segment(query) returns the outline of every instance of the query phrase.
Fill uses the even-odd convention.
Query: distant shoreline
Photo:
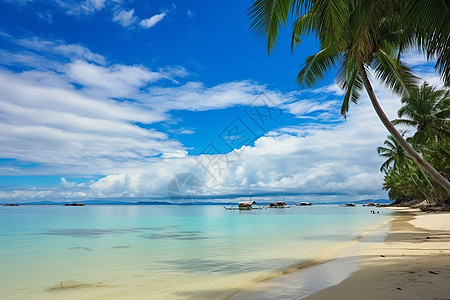
[[[237,201],[218,202],[208,201],[201,201],[187,202],[177,203],[166,201],[139,201],[135,202],[127,201],[96,200],[88,200],[84,201],[77,199],[72,200],[62,201],[57,201],[25,202],[23,203],[15,201],[1,201],[0,206],[7,204],[30,205],[63,205],[67,203],[79,202],[84,203],[87,205],[166,205],[177,206],[200,205],[233,205],[237,203]],[[384,205],[391,204],[392,201],[385,199],[379,199],[375,200],[371,199],[365,200],[351,201],[357,205],[360,205],[372,203]],[[336,202],[313,202],[312,205],[340,205],[348,203],[350,201],[340,201]],[[298,201],[286,201],[285,200],[286,204],[293,205],[299,204],[300,200]],[[265,200],[257,203],[263,205],[269,205],[272,201]]]

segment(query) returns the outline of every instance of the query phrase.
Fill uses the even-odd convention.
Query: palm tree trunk
[[[363,63],[358,63],[359,72],[362,77],[365,88],[368,94],[372,104],[378,116],[383,124],[389,132],[395,139],[404,149],[414,162],[426,172],[438,183],[450,194],[450,182],[432,167],[428,162],[424,160],[400,134],[395,127],[390,121],[382,109],[377,99],[369,80],[365,69]]]

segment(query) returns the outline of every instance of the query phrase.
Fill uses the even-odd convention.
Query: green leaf
[[[396,58],[391,57],[384,52],[381,49],[374,54],[375,59],[373,63],[375,69],[374,70],[377,77],[379,79],[389,88],[396,93],[406,95],[408,95],[409,91],[416,88],[417,84],[418,78],[413,74],[411,69],[403,63],[398,61]]]
[[[311,87],[319,80],[322,79],[327,70],[337,62],[339,53],[330,48],[326,48],[307,58],[304,66],[298,74],[297,78],[297,82],[300,86],[304,85]]]

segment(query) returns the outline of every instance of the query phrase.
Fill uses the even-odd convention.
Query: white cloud
[[[186,13],[188,17],[189,16],[191,18],[195,18],[196,16],[195,12],[192,10],[188,9]]]
[[[146,29],[150,28],[154,26],[159,22],[163,20],[166,15],[166,13],[162,13],[155,15],[147,19],[141,20],[139,24],[140,24],[141,27]]]
[[[141,66],[136,66],[114,65],[107,67],[105,67],[89,63],[85,61],[79,60],[67,65],[66,73],[70,79],[79,84],[81,84],[85,87],[90,89],[99,90],[102,95],[114,97],[125,97],[130,96],[134,93],[141,87],[146,85],[147,83],[154,82],[163,78],[167,78],[166,74],[158,72],[153,72],[146,68]]]
[[[401,60],[407,64],[412,67],[417,66],[424,65],[422,64],[427,64],[428,62],[424,53],[421,53],[417,51],[410,51],[402,56]]]
[[[86,48],[79,45],[69,44],[59,44],[61,45],[56,45],[56,47],[54,47],[54,51],[61,54],[71,58],[84,59],[90,62],[94,62],[100,64],[105,64],[105,60],[103,56],[93,53],[89,50]]]
[[[335,83],[328,85],[319,88],[315,88],[311,90],[312,93],[317,94],[332,94],[341,96],[345,95],[344,91]]]
[[[209,87],[200,82],[189,82],[181,86],[175,87],[154,87],[139,98],[144,105],[160,107],[173,110],[179,110],[202,111],[217,109],[222,109],[238,105],[257,105],[274,107],[295,99],[291,95],[269,90],[266,86],[249,81],[237,81],[219,84],[215,86]],[[266,94],[264,98],[258,98],[262,93]]]
[[[134,14],[135,10],[133,9],[132,9],[128,11],[126,10],[121,10],[116,12],[113,17],[113,21],[118,23],[122,26],[124,27],[128,27],[134,24],[138,21],[138,19]]]
[[[53,18],[52,14],[48,11],[44,11],[40,12],[37,12],[37,14],[39,18],[40,19],[50,24],[53,24]]]
[[[51,7],[51,9],[46,11],[35,12],[38,18],[48,23],[53,24],[53,18],[52,14],[55,9],[64,11],[68,15],[76,17],[93,15],[101,11],[105,11],[112,15],[111,20],[127,28],[134,28],[133,25],[137,24],[145,29],[151,28],[161,21],[170,13],[176,13],[177,7],[173,2],[170,9],[160,9],[161,13],[155,15],[146,19],[141,19],[137,16],[134,8],[130,9],[123,8],[124,1],[120,0],[53,0],[49,1],[43,0],[6,0],[6,1],[19,6],[23,9],[29,2],[44,2],[46,5]],[[188,11],[191,17],[194,16],[192,12]]]
[[[85,0],[81,2],[77,1],[66,1],[58,0],[59,5],[67,10],[67,14],[73,15],[92,14],[97,12],[101,10],[105,7],[105,4],[106,0]]]
[[[68,182],[64,182],[64,187],[44,193],[40,191],[33,194],[28,191],[15,191],[8,194],[33,199],[65,197],[72,198],[100,198],[133,197],[162,198],[167,197],[167,187],[170,180],[177,174],[187,172],[194,174],[203,182],[203,195],[213,198],[225,195],[236,195],[267,194],[266,198],[284,193],[299,194],[333,194],[357,197],[386,197],[381,188],[382,176],[378,169],[383,160],[376,155],[376,147],[382,143],[387,134],[374,112],[368,99],[364,96],[360,104],[352,109],[346,122],[330,125],[322,124],[281,128],[268,133],[256,141],[254,146],[245,146],[227,154],[188,156],[177,158],[142,161],[138,167],[109,175],[81,186]],[[400,103],[397,98],[375,84],[377,92],[388,115],[394,115]]]
[[[133,95],[148,84],[164,78],[172,80],[176,77],[188,74],[183,68],[177,67],[162,68],[158,71],[152,71],[142,66],[108,65],[103,57],[79,45],[64,44],[60,41],[50,41],[37,38],[17,40],[17,44],[28,49],[18,53],[14,53],[2,50],[3,54],[0,63],[6,66],[21,66],[33,70],[17,72],[0,70],[0,124],[2,131],[0,150],[2,157],[12,158],[23,162],[32,162],[38,164],[39,168],[27,170],[18,168],[5,167],[0,170],[2,174],[63,172],[64,168],[73,174],[108,173],[153,159],[153,156],[171,157],[184,156],[186,152],[180,142],[169,140],[165,133],[156,131],[149,125],[144,128],[135,125],[135,123],[150,124],[167,119],[165,112],[146,107],[133,100]],[[127,98],[127,101],[117,101],[110,98]],[[57,59],[48,53],[57,54]]]
[[[303,115],[319,111],[328,111],[332,109],[336,110],[340,105],[342,104],[337,101],[325,101],[321,102],[308,99],[304,99],[293,103],[287,104],[287,107],[289,111],[293,114],[298,115]]]
[[[16,43],[30,50],[36,51],[38,53],[45,54],[52,53],[57,54],[72,60],[82,59],[100,64],[105,64],[105,58],[98,54],[92,52],[87,48],[77,44],[67,44],[61,40],[44,40],[37,37],[31,37],[33,38],[21,39],[16,40],[14,39],[10,39],[11,41]]]

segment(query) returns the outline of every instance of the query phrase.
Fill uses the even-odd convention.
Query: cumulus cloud
[[[49,165],[53,166],[56,173],[65,168],[72,172],[81,174],[110,172],[117,167],[115,163],[123,162],[124,166],[161,155],[168,157],[185,155],[185,150],[179,142],[169,140],[165,134],[152,129],[145,129],[135,125],[135,122],[150,124],[165,119],[163,115],[150,111],[146,111],[137,105],[84,95],[72,87],[66,86],[53,86],[27,78],[26,74],[18,75],[10,72],[0,71],[0,122],[3,132],[0,138],[0,150],[3,156],[21,161],[31,161],[42,165],[44,169]],[[11,174],[9,169],[6,174]]]
[[[177,157],[186,155],[186,151],[181,143],[169,139],[165,133],[153,129],[150,124],[167,119],[165,112],[146,107],[133,99],[133,95],[150,83],[163,79],[172,79],[188,73],[182,68],[172,66],[153,71],[143,66],[109,65],[103,57],[79,45],[65,44],[61,41],[52,41],[33,38],[16,40],[16,44],[22,46],[24,50],[14,53],[2,49],[4,55],[0,61],[4,67],[0,72],[0,124],[2,131],[0,150],[2,157],[13,159],[22,162],[32,162],[39,167],[26,170],[19,167],[1,167],[0,173],[7,175],[29,172],[37,174],[62,172],[66,170],[73,174],[108,174],[123,168],[130,169],[134,165],[159,157]],[[24,66],[23,70],[15,71],[7,70],[8,66]],[[145,128],[135,123],[146,124]]]
[[[97,198],[150,198],[163,199],[167,197],[167,187],[169,182],[176,174],[188,172],[200,178],[203,185],[202,195],[207,198],[216,199],[249,195],[261,196],[265,199],[279,195],[300,195],[301,199],[307,199],[316,193],[316,199],[324,200],[323,194],[359,197],[386,197],[381,190],[382,175],[377,171],[383,160],[376,155],[376,147],[382,143],[387,133],[375,114],[367,97],[363,97],[361,103],[352,109],[346,122],[335,124],[320,124],[305,126],[290,126],[271,131],[256,140],[253,146],[246,145],[224,154],[201,155],[143,161],[138,169],[135,165],[132,169],[106,176],[96,181],[90,181],[82,186],[62,180],[63,187],[33,194],[26,190],[10,192],[8,196],[15,195],[16,199],[33,195],[33,199],[54,198],[62,197],[82,199]],[[380,98],[383,106],[390,117],[394,116],[399,106],[398,98],[375,83],[376,91]]]
[[[155,15],[147,19],[141,20],[140,23],[139,23],[142,28],[148,29],[154,26],[159,22],[163,20],[166,15],[166,13],[161,13],[156,15]]]
[[[180,109],[196,111],[230,107],[236,105],[252,103],[258,93],[265,91],[272,97],[271,102],[261,104],[274,106],[286,100],[281,93],[268,91],[266,87],[250,82],[234,82],[211,87],[207,87],[200,83],[178,84],[176,79],[190,74],[180,66],[168,66],[153,70],[141,65],[132,66],[108,63],[105,58],[80,45],[65,44],[61,41],[44,40],[36,37],[14,41],[25,49],[16,54],[3,50],[6,55],[0,61],[5,66],[24,66],[23,70],[16,71],[0,70],[0,123],[3,129],[0,149],[3,157],[37,164],[36,168],[28,169],[4,167],[0,170],[1,174],[35,174],[68,172],[72,174],[108,174],[138,168],[142,164],[153,161],[157,158],[182,157],[186,155],[186,150],[178,141],[169,139],[166,134],[152,128],[151,124],[168,120],[168,111]],[[170,80],[175,86],[168,88],[156,87],[156,83],[162,79]],[[193,134],[188,129],[182,134]],[[137,123],[146,125],[138,127]]]

